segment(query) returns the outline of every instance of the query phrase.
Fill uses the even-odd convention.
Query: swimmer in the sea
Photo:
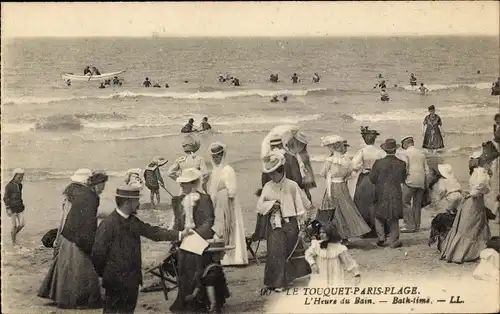
[[[143,83],[143,87],[151,87],[152,83],[151,85],[151,82],[150,82],[148,77],[146,77],[144,82]]]
[[[380,87],[382,89],[386,89],[387,87],[386,88],[386,84],[385,80],[380,81],[382,82],[376,84],[373,88],[374,89],[378,87]]]
[[[421,83],[419,89],[421,95],[425,95],[426,93],[426,92],[430,91],[424,86],[424,83]]]
[[[279,96],[274,95],[276,96],[273,96],[271,100],[269,101],[273,103],[279,102],[278,97]]]
[[[278,74],[271,74],[270,77],[270,82],[276,83],[277,81],[278,83]]]
[[[100,71],[94,66],[93,68],[92,66],[92,75],[101,75]]]
[[[91,75],[91,71],[89,66],[86,66],[84,69],[84,73],[85,77],[87,75]]]
[[[385,88],[382,88],[381,91],[380,96],[381,94],[381,101],[389,101],[389,97],[388,93],[387,93]]]
[[[414,74],[415,73],[411,73],[410,76],[410,86],[417,86],[417,79]]]
[[[106,88],[104,83],[102,82],[101,81],[99,88],[102,89]]]
[[[161,87],[157,81],[153,86],[155,88],[161,88]]]
[[[283,102],[287,102],[288,98],[289,97],[285,95],[284,97],[283,95]]]
[[[71,80],[69,79],[66,80],[66,85],[69,86],[71,86]]]
[[[378,76],[379,79],[383,78],[382,74],[379,73]]]
[[[118,77],[116,76],[114,76],[113,81],[113,85],[120,85],[120,81]]]
[[[169,88],[169,84],[167,83],[165,86],[165,88]]]
[[[222,76],[224,75],[219,75],[219,78],[218,79],[220,83],[222,83],[226,81],[226,79]]]
[[[294,73],[292,77],[291,78],[291,79],[294,84],[297,83],[298,83],[299,79],[296,73]]]
[[[314,83],[318,83],[320,80],[320,75],[319,77],[318,73],[314,73],[313,77],[312,79]]]
[[[240,82],[238,78],[233,78],[230,84],[230,85],[239,86],[240,86]]]

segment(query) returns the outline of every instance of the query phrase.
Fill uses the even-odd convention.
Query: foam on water
[[[424,117],[428,114],[426,108],[417,108],[413,109],[398,109],[383,113],[371,114],[353,114],[352,117],[358,121],[368,121],[372,122],[387,121],[423,121]],[[465,105],[461,105],[448,107],[437,107],[437,114],[443,118],[462,118],[482,116],[491,116],[498,112],[498,108],[493,107],[481,104],[469,104]]]

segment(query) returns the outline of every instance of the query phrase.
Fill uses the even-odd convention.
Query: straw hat
[[[269,139],[271,140],[269,141],[270,145],[276,145],[283,144],[282,139],[279,135],[275,135]]]
[[[273,172],[281,166],[285,164],[285,159],[284,155],[276,151],[273,151],[268,155],[264,157],[263,162],[263,170],[261,170],[265,173],[269,173]]]
[[[379,136],[380,134],[379,132],[373,129],[369,129],[369,127],[367,126],[363,127],[362,125],[361,130],[361,135],[372,135]]]
[[[23,174],[25,173],[23,169],[19,168],[17,168],[13,170],[13,176],[16,176],[18,174]]]
[[[140,168],[130,168],[132,169],[128,169],[126,173],[126,177],[127,176],[131,174],[135,174],[140,175],[142,172]]]
[[[189,169],[184,169],[181,174],[176,180],[176,182],[181,183],[187,183],[195,181],[201,178],[202,174],[198,169],[194,168],[187,168]]]
[[[90,169],[82,168],[76,171],[70,179],[73,182],[83,184],[87,184],[89,179],[92,175],[92,171]]]
[[[410,135],[403,137],[401,140],[401,145],[407,140],[411,139],[412,140],[414,139],[413,136],[408,136]]]
[[[385,151],[389,153],[394,153],[400,146],[401,145],[397,144],[395,139],[386,139],[386,140],[380,147]]]
[[[452,166],[448,164],[438,164],[438,170],[442,177],[443,176],[445,178],[450,178],[454,177]]]
[[[209,154],[214,155],[224,152],[226,149],[226,145],[220,142],[215,142],[211,144],[209,148]]]
[[[140,197],[140,189],[137,187],[136,187],[129,185],[124,185],[117,188],[115,196],[124,198],[135,199],[139,199]]]
[[[347,146],[351,146],[347,143],[348,142],[341,137],[341,136],[336,135],[332,135],[330,136],[322,137],[321,140],[321,144],[323,147],[331,145],[337,143],[342,142]]]

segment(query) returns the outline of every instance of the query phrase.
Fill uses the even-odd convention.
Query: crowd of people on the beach
[[[400,233],[418,233],[421,229],[421,215],[423,208],[433,214],[429,244],[437,241],[441,259],[449,262],[460,263],[485,260],[482,266],[498,263],[498,238],[491,238],[488,221],[498,216],[498,208],[486,208],[485,197],[488,193],[499,193],[497,204],[500,200],[500,192],[491,190],[490,180],[499,174],[500,114],[494,116],[493,140],[482,144],[482,149],[472,155],[469,162],[470,176],[468,189],[462,188],[449,164],[440,164],[434,168],[429,166],[424,150],[417,148],[413,136],[407,136],[398,141],[388,137],[378,148],[374,143],[381,133],[367,126],[361,128],[360,134],[366,145],[350,158],[347,153],[350,144],[339,134],[322,137],[321,144],[329,152],[319,175],[326,180],[326,188],[319,206],[314,206],[310,190],[318,187],[307,149],[308,141],[304,133],[296,126],[279,126],[270,131],[262,143],[261,187],[257,192],[257,221],[251,241],[267,241],[267,255],[263,281],[267,288],[279,292],[288,287],[294,279],[311,274],[311,285],[341,285],[347,283],[350,272],[357,284],[361,277],[360,267],[348,252],[349,241],[355,238],[373,238],[378,247],[401,248]],[[38,293],[39,297],[52,299],[59,308],[104,307],[104,313],[133,313],[137,303],[139,288],[142,284],[141,236],[157,241],[169,241],[174,244],[178,287],[177,298],[169,309],[173,312],[210,311],[219,313],[230,295],[222,266],[247,265],[249,260],[245,230],[235,170],[227,161],[228,146],[220,142],[211,143],[208,149],[212,171],[199,153],[201,141],[191,134],[186,134],[182,146],[184,154],[176,159],[167,170],[167,176],[181,185],[179,191],[170,192],[166,189],[160,168],[168,163],[167,159],[158,157],[148,163],[146,169],[129,169],[115,194],[116,209],[106,217],[98,215],[100,196],[108,180],[106,172],[78,169],[65,189],[60,224],[43,238],[44,245],[54,248],[54,259]],[[140,220],[136,215],[144,186],[150,191],[150,202],[154,207],[160,203],[160,186],[172,196],[173,220],[167,228],[152,226]],[[22,198],[24,169],[14,169],[12,180],[6,185],[3,199],[12,222],[12,243],[16,243],[18,234],[24,227],[23,213],[25,209]],[[443,124],[433,105],[423,122],[423,148],[433,153],[445,146]],[[207,241],[207,247],[201,254],[179,248],[183,239],[197,235]],[[195,120],[191,119],[180,133],[193,133]],[[205,116],[199,130],[211,129]],[[347,182],[357,176],[355,188],[350,190]],[[104,298],[100,295],[100,277],[105,291]]]

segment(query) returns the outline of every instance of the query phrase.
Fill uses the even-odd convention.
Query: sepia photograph
[[[429,1],[271,2],[128,2],[1,3],[1,313],[438,313],[500,313],[500,3],[495,1]]]

